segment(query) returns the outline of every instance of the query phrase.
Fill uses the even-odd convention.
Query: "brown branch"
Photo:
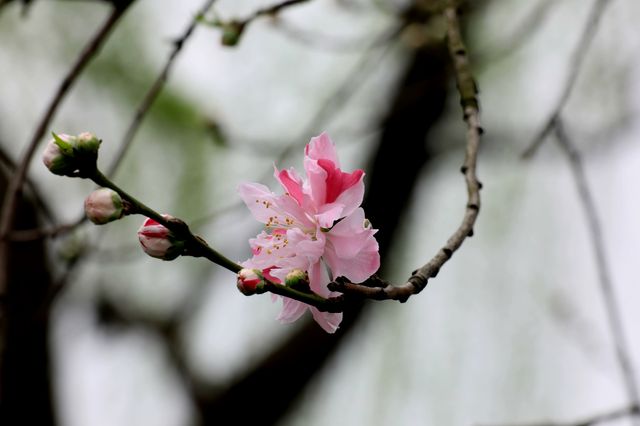
[[[480,207],[480,197],[479,192],[481,185],[476,176],[476,164],[482,128],[480,126],[478,101],[476,96],[477,88],[470,71],[467,54],[461,35],[455,2],[450,0],[444,12],[447,22],[447,36],[449,52],[453,65],[465,121],[467,125],[467,143],[464,163],[461,170],[465,177],[468,196],[467,204],[462,222],[446,243],[430,261],[415,271],[405,284],[395,286],[381,280],[375,276],[361,284],[350,283],[343,280],[337,280],[329,285],[330,290],[341,292],[348,295],[379,300],[391,299],[405,302],[410,296],[418,293],[426,287],[428,279],[436,276],[441,268],[461,245],[465,239],[473,234],[473,229]]]
[[[595,0],[590,11],[587,21],[580,39],[575,49],[572,54],[572,58],[570,62],[570,69],[565,81],[562,91],[556,105],[544,125],[522,154],[523,159],[531,158],[553,130],[555,121],[559,118],[565,105],[569,99],[587,53],[596,33],[605,8],[609,4],[611,0]]]
[[[547,421],[522,424],[494,424],[490,425],[484,424],[481,426],[595,426],[598,424],[628,417],[630,418],[637,417],[640,413],[640,409],[637,404],[627,407],[598,414],[591,417],[573,421],[560,422],[554,421]]]
[[[6,238],[12,228],[15,217],[17,201],[21,192],[24,181],[26,177],[29,165],[39,142],[45,133],[59,106],[71,87],[91,60],[97,54],[114,27],[127,9],[131,1],[117,3],[103,24],[83,49],[72,67],[64,78],[50,102],[45,114],[40,120],[15,172],[9,183],[2,206],[2,215],[0,219],[0,296],[6,289],[8,244]]]
[[[107,171],[107,176],[112,177],[117,171],[123,159],[130,147],[137,131],[146,115],[166,83],[173,64],[186,42],[192,34],[199,20],[213,5],[216,0],[206,0],[198,12],[193,18],[180,38],[174,42],[174,47],[169,56],[162,70],[145,96],[142,102],[136,111],[134,116],[126,132],[120,147]]]
[[[610,272],[610,268],[605,250],[605,246],[600,218],[598,217],[596,205],[588,183],[581,156],[565,129],[560,116],[555,122],[554,129],[556,140],[568,159],[569,163],[586,218],[597,267],[599,283],[607,314],[609,326],[615,342],[615,350],[622,376],[626,389],[629,402],[637,407],[640,405],[640,396],[635,380],[635,371],[631,359],[629,346],[625,336],[623,324],[620,314],[620,307],[617,303]],[[636,419],[635,425],[640,424]]]

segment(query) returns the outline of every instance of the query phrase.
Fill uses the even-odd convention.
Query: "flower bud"
[[[184,251],[184,241],[177,239],[170,230],[151,218],[147,218],[138,231],[138,237],[143,249],[149,256],[165,260],[172,260],[181,255]],[[167,219],[172,219],[172,216],[166,215],[162,216]]]
[[[118,193],[108,188],[102,188],[92,192],[85,200],[84,205],[85,213],[89,220],[95,224],[101,225],[121,218],[124,214],[123,201]]]
[[[47,144],[42,158],[45,165],[52,173],[59,175],[67,175],[75,170],[75,162],[65,154],[65,152],[59,144],[55,139],[51,139]],[[70,142],[72,137],[66,134],[57,135],[61,141],[69,143],[69,151],[71,148]]]
[[[238,21],[230,21],[232,22],[222,24],[222,36],[221,41],[222,45],[230,47],[237,45],[244,31],[246,24],[242,22]]]
[[[257,293],[257,291],[261,289],[264,284],[263,276],[259,269],[249,269],[245,268],[240,270],[237,275],[237,287],[239,291],[245,295],[252,295]]]
[[[100,145],[102,141],[92,134],[88,132],[83,132],[76,137],[76,149],[81,152],[85,153],[89,155],[93,155],[97,156]]]
[[[292,288],[308,288],[308,276],[306,272],[302,270],[298,269],[292,269],[285,277],[285,285]]]
[[[58,135],[52,132],[53,138],[48,143],[43,154],[43,162],[48,169],[54,174],[73,177],[86,175],[95,169],[97,160],[99,146],[101,141],[93,135],[85,132],[77,136],[72,136],[64,134]]]

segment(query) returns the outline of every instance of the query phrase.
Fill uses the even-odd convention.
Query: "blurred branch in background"
[[[144,118],[155,101],[166,83],[174,62],[181,51],[184,45],[193,33],[196,26],[202,16],[204,16],[213,5],[216,0],[206,0],[201,8],[188,25],[184,33],[179,38],[174,41],[174,47],[167,59],[163,68],[135,112],[134,116],[128,127],[118,150],[111,164],[107,170],[107,176],[112,177],[116,174],[118,169],[130,147],[137,132]]]
[[[631,418],[635,415],[636,419],[640,413],[640,409],[637,404],[623,408],[598,414],[590,417],[572,421],[556,422],[558,421],[545,421],[532,423],[512,424],[487,424],[475,425],[478,426],[596,426],[606,422],[608,422],[625,418]]]
[[[51,224],[54,224],[57,220],[52,209],[45,200],[37,186],[27,175],[25,178],[25,185],[31,193],[33,200],[36,205],[38,210],[42,215],[45,220]],[[17,167],[15,162],[5,150],[5,146],[7,146],[4,141],[0,141],[0,165],[6,169],[9,173],[15,173]],[[11,237],[12,241],[15,238]]]
[[[221,29],[221,44],[227,46],[235,46],[240,40],[248,26],[257,19],[264,16],[276,17],[278,13],[289,7],[308,2],[309,0],[287,0],[264,8],[258,9],[247,17],[242,19],[221,20],[215,12],[213,18],[208,18],[204,15],[200,16],[200,22],[207,25]]]
[[[510,35],[503,37],[504,41],[500,44],[492,45],[479,49],[471,58],[483,64],[493,65],[521,49],[532,37],[539,29],[541,25],[549,15],[553,8],[560,3],[556,0],[540,0],[532,6],[533,10],[518,24],[516,30]],[[485,6],[491,2],[485,2]]]
[[[332,34],[327,32],[322,34],[310,31],[282,18],[273,19],[272,27],[282,32],[287,39],[305,46],[334,53],[351,53],[386,45],[391,38],[395,37],[396,33],[395,26],[387,32],[383,32],[381,35],[373,37],[369,35],[354,39],[339,38]]]
[[[594,1],[581,36],[576,46],[569,63],[569,70],[561,92],[556,104],[552,110],[548,118],[544,123],[542,128],[530,143],[522,154],[522,157],[526,159],[532,157],[555,127],[555,123],[559,118],[565,105],[569,99],[576,82],[583,63],[592,41],[598,29],[600,21],[605,12],[605,8],[614,0],[594,0]]]
[[[624,384],[630,405],[636,408],[640,405],[640,397],[635,379],[635,371],[631,357],[631,351],[625,335],[620,306],[617,302],[609,264],[605,250],[605,245],[601,222],[597,212],[597,207],[590,188],[580,153],[567,132],[560,116],[554,122],[554,133],[556,140],[567,157],[585,215],[593,249],[600,287],[608,319],[608,323],[615,345],[615,351],[619,366],[622,380]],[[640,425],[640,418],[634,418],[634,425]]]
[[[231,135],[230,138],[241,143],[233,144],[233,148],[248,150],[253,153],[273,155],[274,150],[279,150],[279,154],[274,159],[274,164],[278,164],[291,154],[294,150],[303,146],[309,138],[317,133],[317,129],[326,127],[332,119],[342,112],[349,101],[358,91],[361,86],[367,81],[370,75],[383,61],[394,46],[393,43],[400,34],[407,24],[401,24],[383,32],[385,42],[382,46],[370,45],[361,56],[344,79],[320,104],[317,110],[313,113],[301,132],[295,136],[281,148],[282,143],[278,143],[274,140],[255,140],[243,136]],[[241,200],[237,200],[213,212],[201,217],[194,219],[191,223],[196,226],[206,223],[223,214],[233,211],[245,205]],[[257,180],[262,181],[270,177],[274,171],[268,168]]]
[[[160,73],[144,97],[141,103],[136,110],[132,119],[128,127],[118,150],[107,171],[107,176],[111,177],[116,174],[121,163],[132,144],[135,136],[147,113],[158,97],[167,81],[174,62],[178,56],[186,42],[191,36],[201,17],[212,7],[216,0],[207,0],[193,18],[182,35],[174,41],[174,48],[170,53]],[[63,224],[47,229],[37,228],[30,230],[26,230],[12,235],[13,240],[27,241],[38,238],[53,237],[73,231],[79,226],[86,222],[86,217],[83,210],[77,219],[71,223]]]

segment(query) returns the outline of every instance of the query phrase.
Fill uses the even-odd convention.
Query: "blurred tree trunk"
[[[446,102],[448,83],[448,57],[445,43],[421,47],[414,51],[408,67],[390,104],[390,110],[381,124],[383,131],[371,165],[367,169],[368,182],[364,208],[374,227],[380,229],[377,235],[383,265],[393,262],[394,254],[389,252],[391,243],[406,212],[419,175],[429,159],[429,131],[441,116]],[[357,304],[345,313],[344,320],[336,335],[327,334],[314,323],[309,322],[257,365],[223,391],[215,394],[202,394],[195,397],[202,425],[248,423],[259,417],[261,425],[273,425],[278,423],[298,400],[305,387],[355,327],[362,314],[363,304]]]
[[[50,362],[48,339],[50,313],[47,303],[47,299],[52,282],[46,259],[44,240],[37,240],[29,242],[13,242],[9,250],[8,284],[0,321],[2,340],[0,344],[0,425],[36,425],[40,426],[55,425],[55,420],[52,398]],[[23,196],[18,202],[15,229],[31,229],[38,226],[36,209],[32,203]],[[0,194],[6,191],[8,171],[2,168],[0,175]]]

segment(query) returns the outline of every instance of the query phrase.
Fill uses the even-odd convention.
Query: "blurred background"
[[[640,362],[640,290],[636,271],[640,249],[640,143],[640,60],[640,3],[635,0],[474,0],[463,4],[462,26],[479,92],[484,133],[478,165],[483,204],[473,238],[467,240],[424,291],[407,302],[368,302],[349,311],[336,335],[327,335],[308,318],[286,326],[274,321],[281,306],[265,296],[245,297],[236,290],[233,274],[202,259],[180,258],[169,263],[150,258],[139,249],[136,234],[142,218],[132,216],[100,228],[86,223],[55,235],[10,242],[11,267],[5,303],[0,410],[6,423],[71,426],[241,424],[257,418],[265,425],[515,425],[554,420],[575,424],[601,413],[638,409],[629,388],[640,376],[620,367],[602,280],[611,284],[627,343],[623,353],[636,367]],[[238,262],[251,256],[247,241],[261,229],[241,203],[235,189],[241,182],[260,182],[276,189],[272,167],[302,166],[303,147],[311,137],[326,130],[336,144],[344,170],[366,169],[365,209],[378,233],[383,260],[382,277],[399,284],[437,252],[462,219],[467,193],[459,169],[464,158],[465,128],[444,37],[445,25],[436,2],[403,0],[312,0],[291,5],[270,16],[253,14],[278,2],[253,0],[218,0],[184,42],[164,86],[142,122],[113,179],[155,209],[184,219],[215,248]],[[106,169],[115,160],[134,115],[181,37],[205,2],[198,0],[171,2],[137,0],[128,7],[101,49],[71,88],[46,130],[72,134],[89,130],[103,139],[99,163]],[[108,1],[19,1],[0,2],[0,138],[3,192],[51,98],[82,49],[114,9]],[[42,137],[30,169],[15,228],[48,230],[79,221],[84,198],[95,188],[90,181],[53,176],[41,165]],[[248,21],[236,47],[222,45],[220,22]],[[579,153],[586,180],[578,181],[561,143],[564,135]],[[521,156],[553,118],[563,132],[549,131],[534,156]],[[599,268],[589,214],[595,212],[601,233],[598,247],[607,263]],[[577,184],[587,184],[595,209],[586,208]],[[621,415],[605,425],[632,425],[634,417]]]

